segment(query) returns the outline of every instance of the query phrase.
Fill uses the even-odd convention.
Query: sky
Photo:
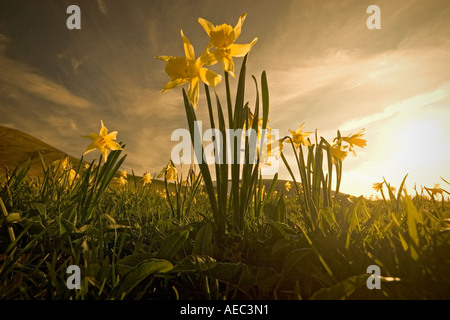
[[[305,123],[304,131],[315,131],[330,142],[335,138],[338,129],[345,136],[365,129],[368,146],[356,150],[357,156],[349,154],[344,161],[341,191],[358,196],[376,194],[371,184],[385,180],[398,188],[404,176],[408,174],[406,188],[411,195],[414,185],[432,187],[437,183],[446,188],[441,178],[450,180],[450,4],[448,0],[344,1],[270,0],[251,1],[175,0],[169,1],[137,0],[34,1],[22,0],[0,0],[0,125],[24,131],[73,156],[80,157],[91,141],[80,136],[99,132],[101,119],[110,131],[118,130],[118,141],[124,142],[127,158],[123,168],[140,175],[145,172],[158,173],[169,161],[172,148],[178,143],[170,140],[173,130],[188,127],[180,87],[161,94],[161,90],[168,79],[164,62],[154,58],[161,55],[184,56],[180,30],[190,39],[198,56],[208,44],[208,36],[197,21],[200,16],[216,25],[224,23],[234,26],[241,14],[248,13],[237,43],[246,44],[259,37],[248,56],[247,77],[253,75],[259,80],[263,71],[267,72],[270,100],[270,127],[285,135]],[[81,30],[68,30],[65,22],[70,16],[65,10],[74,3],[81,9]],[[368,17],[367,8],[373,4],[379,5],[381,15],[381,29],[369,30],[366,25]],[[201,89],[197,117],[207,122],[208,116],[204,93]],[[253,106],[255,99],[255,86],[249,80],[245,99]],[[280,178],[289,179],[287,171],[281,163]],[[224,89],[223,83],[215,89],[223,99]],[[89,160],[100,157],[98,151],[85,156]],[[243,59],[235,58],[237,71]],[[220,64],[211,68],[220,73]],[[231,79],[233,87],[238,79]]]

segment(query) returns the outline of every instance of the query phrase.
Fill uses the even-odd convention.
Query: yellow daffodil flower
[[[253,45],[257,42],[258,38],[255,37],[251,43],[247,44],[235,44],[236,39],[239,37],[243,23],[246,17],[246,14],[242,14],[234,28],[228,24],[224,24],[215,26],[210,22],[199,17],[198,21],[204,29],[210,38],[209,47],[215,47],[216,49],[211,51],[215,56],[218,61],[222,61],[223,69],[233,77],[235,77],[234,70],[234,64],[233,57],[243,57],[250,51]]]
[[[67,176],[67,177],[69,184],[73,184],[72,183],[75,179],[79,177],[74,169],[72,169],[72,164],[70,163],[67,155],[65,155],[61,160],[57,160],[52,163],[53,168],[54,167],[56,176],[58,181],[60,182],[64,181],[63,179]]]
[[[143,176],[142,179],[143,179],[143,183],[144,185],[149,184],[152,182],[152,178],[151,175],[146,172]]]
[[[120,176],[125,178],[126,179],[127,178],[127,174],[126,170],[122,171],[119,171],[119,174]]]
[[[363,129],[358,132],[358,133],[350,135],[347,137],[342,137],[342,140],[348,143],[349,145],[349,151],[351,151],[352,152],[354,156],[356,156],[356,152],[354,151],[354,147],[357,146],[361,148],[362,148],[367,145],[366,144],[367,141],[364,139],[362,139],[362,137],[365,133],[364,132],[365,129]]]
[[[279,159],[281,155],[281,153],[284,147],[284,142],[286,138],[282,138],[282,139],[275,140],[270,143],[267,147],[270,152],[276,152],[275,155],[276,159]]]
[[[288,191],[289,192],[291,188],[291,185],[289,181],[288,180],[285,184],[285,188],[287,192]]]
[[[381,183],[373,183],[373,187],[372,188],[378,192],[382,189],[384,182],[379,182]]]
[[[161,56],[155,57],[168,63],[167,64],[165,70],[171,80],[167,82],[161,92],[165,92],[169,90],[187,83],[189,83],[188,93],[187,93],[189,101],[196,110],[199,97],[199,81],[200,81],[212,87],[214,87],[221,82],[221,76],[214,72],[202,66],[211,65],[217,62],[214,55],[211,54],[207,48],[196,61],[194,49],[188,38],[184,35],[181,29],[181,34],[185,53],[185,57],[179,57]]]
[[[310,146],[311,144],[309,140],[306,137],[313,133],[311,132],[302,132],[302,131],[305,124],[304,122],[296,131],[289,129],[289,131],[292,135],[292,140],[294,144],[294,145],[297,149],[302,143],[305,146]]]
[[[76,178],[80,177],[78,176],[80,175],[77,175],[75,170],[71,169],[70,168],[68,179],[70,184],[72,184],[72,183],[75,179]]]
[[[60,174],[66,170],[70,168],[70,165],[67,154],[62,159],[54,161],[52,164],[52,165],[57,172],[58,173]]]
[[[177,179],[177,170],[172,164],[168,164],[168,166],[162,169],[161,173],[157,176],[159,178],[163,176],[164,175],[166,180],[169,181],[173,181]]]
[[[128,179],[124,178],[125,177],[121,175],[120,177],[116,178],[115,178],[118,185],[121,186],[126,186],[128,181],[126,180]]]
[[[348,147],[346,146],[342,146],[336,143],[331,146],[330,150],[332,158],[332,162],[335,163],[336,159],[337,160],[343,161],[346,157],[348,153],[348,152],[344,150]]]
[[[176,180],[177,178],[177,169],[171,164],[169,164],[168,168],[166,170],[165,176],[168,181]]]
[[[94,140],[87,148],[83,155],[85,155],[90,152],[96,149],[99,149],[103,157],[105,162],[106,162],[110,150],[122,150],[121,146],[116,142],[115,142],[118,132],[114,131],[108,134],[108,129],[104,125],[101,119],[101,128],[99,134],[92,133],[87,136],[82,136]]]
[[[432,196],[434,196],[438,194],[443,194],[443,188],[442,190],[439,186],[439,184],[435,184],[434,188],[425,188],[432,193]]]

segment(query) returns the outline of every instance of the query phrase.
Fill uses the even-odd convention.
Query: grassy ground
[[[450,299],[450,205],[448,201],[431,200],[420,195],[391,194],[386,200],[372,201],[362,198],[334,197],[328,207],[320,207],[314,221],[305,211],[300,198],[285,195],[282,190],[271,193],[255,191],[251,201],[251,210],[246,213],[244,227],[239,231],[233,227],[234,222],[230,213],[224,237],[218,238],[207,195],[197,180],[169,185],[168,191],[160,180],[145,185],[140,177],[127,176],[126,183],[120,184],[116,174],[124,158],[120,158],[120,152],[112,152],[106,165],[88,167],[74,166],[77,177],[71,180],[68,172],[49,167],[38,179],[26,175],[32,163],[24,164],[2,181],[0,192],[0,299],[200,299]],[[69,276],[66,272],[69,265],[78,265],[81,271],[81,290],[69,290],[66,284]],[[382,274],[377,280],[369,279],[367,268],[372,265],[378,266]],[[367,282],[375,284],[380,279],[380,289],[368,289]]]

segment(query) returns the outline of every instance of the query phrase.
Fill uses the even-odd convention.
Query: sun
[[[394,118],[390,122],[386,127],[383,134],[379,139],[388,151],[384,153],[382,158],[379,163],[386,175],[391,177],[397,181],[407,173],[410,186],[415,183],[425,186],[433,186],[441,176],[444,177],[450,175],[448,164],[450,160],[450,130],[447,122],[450,117],[444,115],[448,113],[448,111],[435,109],[432,110],[422,109],[412,113],[400,113]]]

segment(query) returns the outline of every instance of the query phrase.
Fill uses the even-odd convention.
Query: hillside
[[[0,126],[0,177],[4,176],[6,167],[11,171],[16,167],[23,165],[29,159],[31,159],[31,165],[28,176],[41,176],[43,172],[39,154],[40,152],[46,164],[60,159],[66,155],[66,153],[30,135],[18,130]],[[295,195],[294,187],[291,182],[292,188],[289,192],[285,190],[284,186],[287,180],[279,180],[277,182],[275,190],[282,192],[286,195]],[[75,168],[79,165],[80,159],[69,155],[70,161]],[[164,189],[164,183],[158,179],[153,179],[154,183],[157,184],[159,189]],[[264,180],[265,189],[268,190],[272,182],[271,180]],[[137,180],[142,177],[136,176]],[[344,196],[349,196],[344,194]]]
[[[0,176],[4,176],[6,167],[11,171],[17,166],[21,166],[29,159],[31,159],[31,167],[29,172],[29,176],[42,175],[43,171],[39,155],[40,152],[46,164],[60,159],[67,154],[66,153],[53,147],[42,141],[30,135],[18,130],[0,126]],[[79,159],[69,155],[71,163],[76,167],[79,163]]]

